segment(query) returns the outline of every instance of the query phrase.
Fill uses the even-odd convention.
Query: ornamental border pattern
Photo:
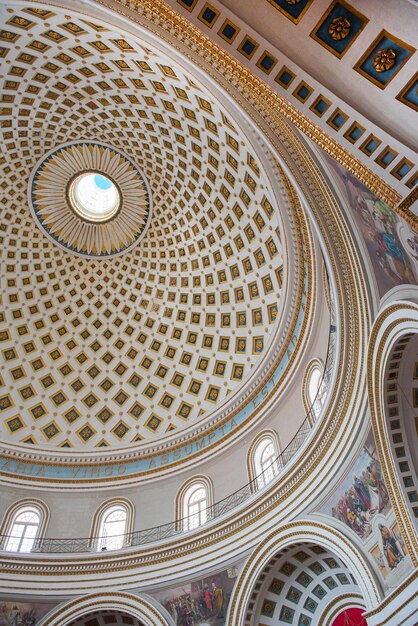
[[[326,545],[332,551],[336,550],[330,539],[325,537],[326,532],[330,532],[330,528],[319,522],[309,520],[309,539],[306,539],[307,530],[293,530],[301,527],[305,520],[288,523],[279,528],[279,532],[270,533],[259,545],[246,562],[236,583],[233,596],[230,602],[228,626],[234,626],[233,615],[243,617],[252,591],[251,583],[255,583],[256,572],[261,570],[267,563],[266,561],[273,548],[268,545],[275,536],[276,538],[273,545],[285,544],[283,548],[287,545],[286,538],[292,538],[292,544],[296,544],[301,536],[305,536],[305,542],[311,542],[318,538],[320,544]],[[371,571],[367,566],[367,562],[359,550],[343,534],[339,533],[338,540],[334,543],[342,550],[340,543],[344,544],[345,554],[350,553],[363,565],[363,572],[367,577],[364,582],[364,586],[369,584],[374,598],[380,598],[376,582],[371,575]],[[322,535],[321,530],[325,531]]]
[[[82,596],[70,601],[54,610],[52,615],[48,615],[41,621],[40,626],[49,626],[55,622],[57,618],[61,619],[61,615],[74,607],[74,611],[81,604],[87,602],[86,607],[89,610],[97,610],[97,607],[103,608],[103,604],[98,598],[104,594],[96,593]],[[110,599],[109,604],[111,604],[113,599],[122,600],[121,605],[126,606],[136,612],[138,608],[135,604],[146,607],[147,613],[151,613],[156,619],[150,626],[162,626],[166,624],[166,620],[162,616],[152,605],[141,597],[133,594],[121,592],[113,592]],[[77,619],[80,615],[70,615],[68,619],[72,620]],[[114,610],[122,610],[120,607]]]
[[[353,592],[354,593],[345,593],[338,596],[331,601],[327,606],[322,614],[319,619],[318,626],[323,626],[326,624],[331,624],[331,619],[335,618],[340,611],[353,606],[354,602],[356,602],[360,605],[364,604],[364,601],[361,595]],[[364,606],[360,607],[364,609]]]
[[[317,126],[293,105],[251,72],[241,63],[198,29],[189,21],[160,0],[113,0],[113,4],[107,0],[94,0],[99,4],[114,9],[114,4],[118,5],[144,15],[149,20],[176,37],[184,45],[190,48],[190,40],[200,48],[205,48],[205,56],[212,55],[218,62],[223,64],[223,69],[236,76],[245,73],[245,79],[241,77],[242,92],[248,91],[257,92],[263,95],[265,111],[272,111],[276,106],[282,115],[291,121],[298,128],[365,184],[394,210],[402,198],[389,184],[371,170],[324,131]],[[118,9],[117,12],[126,17],[131,17],[125,11]],[[207,66],[206,71],[210,73]]]
[[[393,509],[414,566],[418,566],[418,539],[412,524],[409,511],[406,506],[403,493],[399,486],[396,468],[394,464],[386,430],[383,409],[380,399],[380,384],[379,377],[385,364],[382,362],[384,350],[387,346],[387,342],[394,329],[404,323],[416,323],[416,319],[406,317],[408,311],[417,311],[416,307],[408,303],[398,304],[389,305],[378,317],[373,326],[369,344],[367,360],[368,367],[367,372],[367,379],[371,421],[384,477],[387,485]],[[389,317],[399,312],[404,313],[403,317],[388,323]]]

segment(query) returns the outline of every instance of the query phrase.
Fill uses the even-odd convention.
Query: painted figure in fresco
[[[369,475],[368,481],[371,487],[375,489],[378,493],[379,501],[378,507],[380,513],[385,508],[389,501],[389,496],[384,482],[381,474],[376,464],[370,465],[367,468]]]
[[[193,619],[191,614],[186,604],[183,604],[183,606],[181,612],[181,626],[193,626]]]
[[[215,614],[217,618],[224,618],[224,610],[225,596],[223,588],[219,585],[215,585],[215,588],[213,594],[214,602]]]
[[[27,605],[22,606],[17,604],[12,605],[4,603],[5,604],[0,605],[0,626],[36,626],[38,620],[36,608],[30,608],[27,610]]]
[[[381,533],[384,554],[388,563],[390,570],[394,569],[403,558],[404,558],[399,549],[395,538],[390,531],[388,527],[382,524],[379,524],[379,529]]]
[[[14,606],[11,613],[11,626],[22,626],[22,616],[20,611],[17,606]]]
[[[31,610],[25,613],[23,617],[23,626],[35,626],[36,624],[36,615],[34,609],[31,609]]]
[[[206,615],[209,616],[212,612],[212,593],[209,589],[208,585],[204,585],[204,599],[207,611]]]
[[[207,609],[204,594],[203,590],[201,590],[199,598],[199,605],[200,615],[204,618],[208,617],[207,616]]]
[[[357,469],[356,473],[352,475],[352,481],[331,508],[331,515],[342,522],[354,531],[360,538],[364,539],[368,537],[372,531],[372,518],[378,513],[386,513],[390,506],[389,495],[384,481],[379,462],[375,455],[375,444],[368,446],[366,441],[363,450],[363,460],[361,465],[362,469]]]
[[[358,497],[354,489],[350,489],[351,507],[354,512],[357,521],[360,528],[361,533],[364,534],[366,528],[369,524],[366,513],[365,503]]]
[[[348,507],[346,512],[350,527],[356,532],[360,534],[362,534],[362,526],[358,521],[356,516]]]
[[[165,607],[171,615],[176,626],[222,626],[224,623],[226,608],[228,605],[230,594],[235,576],[225,576],[226,572],[216,576],[214,578],[191,582],[190,589],[178,589],[176,595],[170,599],[166,598],[162,601]],[[2,625],[0,617],[0,626]]]
[[[359,497],[365,505],[367,511],[370,511],[371,507],[371,497],[370,492],[367,486],[357,476],[353,475],[353,484],[356,491]]]
[[[389,264],[401,280],[404,276],[409,282],[414,283],[414,277],[406,262],[406,257],[404,251],[398,244],[397,238],[393,232],[389,231],[376,233],[376,240],[384,253],[385,253]]]
[[[418,256],[418,240],[417,233],[405,225],[405,228],[410,230],[410,235],[403,244],[399,238],[397,230],[401,222],[399,217],[382,201],[364,185],[351,174],[330,159],[328,160],[344,188],[348,203],[353,211],[353,215],[359,226],[375,270],[379,291],[382,296],[389,289],[399,284],[416,282],[415,276],[418,271],[416,260]]]
[[[199,618],[200,618],[197,606],[196,600],[193,598],[190,600],[189,609],[192,619],[192,624],[196,624],[199,622]]]

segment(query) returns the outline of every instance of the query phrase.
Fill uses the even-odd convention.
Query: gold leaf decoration
[[[390,70],[394,66],[397,56],[396,52],[393,49],[387,48],[378,51],[373,60],[373,66],[377,72],[382,72]]]

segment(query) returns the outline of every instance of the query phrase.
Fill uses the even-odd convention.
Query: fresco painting
[[[362,236],[374,271],[378,292],[381,297],[392,288],[404,284],[415,284],[418,279],[418,230],[413,230],[410,226],[354,176],[330,157],[323,155],[342,194],[343,199],[351,211],[354,221]]]
[[[388,590],[397,587],[399,583],[412,569],[412,563],[407,553],[403,539],[392,508],[378,457],[374,436],[370,429],[357,458],[352,462],[350,467],[342,481],[328,500],[320,505],[319,511],[331,516],[349,528],[359,539],[364,546],[365,550],[370,553],[384,581],[384,585]]]
[[[383,577],[387,579],[392,569],[394,571],[407,555],[406,547],[396,522],[391,528],[382,523],[378,523],[378,528],[380,532],[380,542],[375,545],[370,551],[373,557],[376,562]]]
[[[363,448],[350,473],[345,479],[338,489],[338,498],[334,498],[330,512],[333,517],[340,520],[355,532],[361,539],[365,539],[372,533],[372,520],[377,513],[386,514],[391,508],[389,497],[381,471],[381,467],[379,462],[372,432],[370,431],[369,435],[364,444]]]
[[[36,626],[40,621],[55,605],[43,603],[24,603],[17,601],[13,601],[9,602],[0,602],[0,626]]]
[[[238,572],[236,566],[229,569],[200,580],[189,582],[180,587],[159,592],[153,595],[165,608],[172,617],[176,626],[224,626],[230,598]]]

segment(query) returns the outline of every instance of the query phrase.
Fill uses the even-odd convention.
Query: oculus
[[[28,191],[30,207],[38,225],[44,233],[58,245],[78,255],[95,258],[116,256],[133,248],[144,236],[151,219],[150,193],[144,176],[128,156],[107,145],[94,142],[76,142],[63,145],[46,154],[36,166],[30,178]]]
[[[88,221],[97,222],[103,222],[113,218],[117,213],[121,205],[121,197],[118,189],[115,183],[101,173],[87,172],[76,176],[71,182],[68,187],[68,198],[71,208],[82,218]]]

